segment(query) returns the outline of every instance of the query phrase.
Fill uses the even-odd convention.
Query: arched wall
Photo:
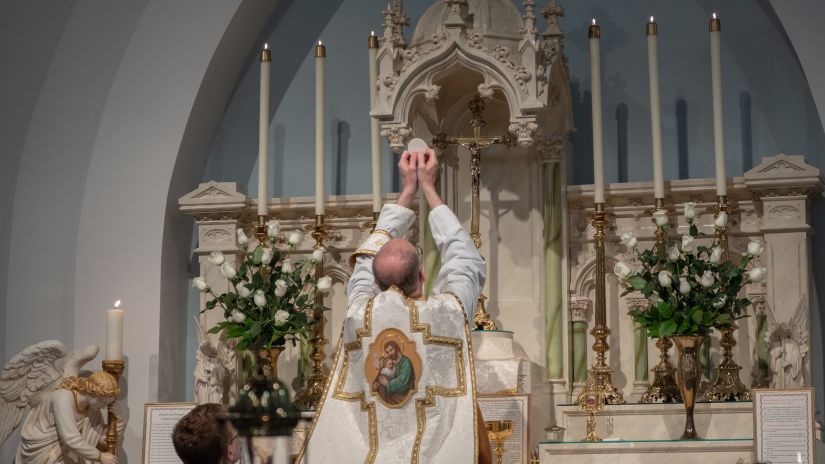
[[[268,20],[293,11],[288,1],[234,0],[172,2],[145,0],[114,6],[106,2],[32,1],[2,3],[0,14],[0,55],[3,59],[0,148],[0,214],[10,219],[0,226],[0,315],[4,337],[0,349],[3,361],[26,346],[46,338],[59,338],[69,344],[104,343],[104,311],[114,298],[123,298],[128,309],[126,343],[130,423],[125,450],[137,462],[143,402],[158,399],[186,400],[182,393],[190,371],[160,373],[160,366],[180,367],[184,319],[178,313],[185,305],[186,270],[191,224],[180,223],[175,202],[179,192],[194,188],[194,179],[209,164],[216,179],[232,161],[232,148],[246,129],[230,137],[225,116],[230,94],[249,85],[255,45]],[[723,47],[726,72],[726,121],[732,164],[738,164],[738,92],[730,83],[772,78],[778,89],[754,86],[774,95],[763,99],[751,91],[752,106],[763,114],[754,117],[752,130],[763,135],[751,145],[755,156],[784,151],[805,153],[812,163],[823,168],[822,135],[822,110],[825,105],[825,58],[818,51],[825,34],[815,23],[823,6],[814,0],[772,2],[788,36],[771,19],[766,2],[726,1]],[[325,38],[358,36],[350,42],[330,46],[330,69],[347,69],[333,80],[328,95],[347,95],[329,111],[340,122],[361,121],[366,108],[364,31],[378,27],[383,2],[346,0],[307,19],[306,27],[317,27]],[[605,70],[620,63],[641,73],[646,67],[639,26],[649,10],[665,8],[658,3],[607,6],[594,0],[565,4],[567,15],[563,20],[573,77],[580,76],[579,90],[587,88],[584,38],[586,19],[594,15],[614,21],[615,31],[606,24],[602,32],[616,37],[615,48],[629,47],[639,56],[631,60],[605,46]],[[661,38],[660,52],[677,60],[693,52],[686,42],[704,43],[709,1],[701,0],[658,14],[662,30],[673,29]],[[311,142],[311,118],[303,129],[291,126],[290,112],[306,100],[289,94],[313,74],[306,56],[291,81],[283,81],[282,104],[274,108],[272,132],[284,131],[293,140]],[[366,120],[351,124],[346,193],[368,191]],[[608,116],[624,102],[637,125],[629,151],[639,160],[647,159],[646,79],[640,76],[628,101],[614,100]],[[281,195],[310,193],[311,158],[301,142],[282,151],[285,171],[300,173],[282,180]],[[697,56],[695,82],[709,95],[703,80],[706,55]],[[406,1],[409,15],[419,17],[430,1]],[[776,77],[762,73],[767,55],[784,70]],[[689,119],[688,135],[699,144],[709,128],[699,131]],[[249,171],[236,174],[254,190],[254,161]],[[732,60],[745,45],[763,53]],[[677,127],[666,128],[665,144],[673,149]],[[691,33],[679,46],[681,20],[690,24]],[[642,161],[631,172],[631,179],[648,177]],[[675,99],[671,97],[670,109],[663,98],[663,113],[675,118]],[[287,42],[293,39],[276,24],[272,34]],[[589,115],[579,113],[576,122],[581,133]],[[616,126],[607,125],[605,139],[616,138]],[[770,121],[769,114],[791,121],[780,126]],[[814,365],[821,366],[821,351],[815,344]],[[11,447],[5,446],[2,461],[10,463]],[[216,133],[221,145],[203,146]],[[671,71],[660,76],[663,83],[675,80]],[[674,177],[672,161],[666,163],[667,177]],[[663,70],[675,64],[659,56]],[[706,162],[698,153],[690,167]],[[747,42],[757,34],[768,42]],[[774,105],[787,96],[788,106]],[[709,110],[704,100],[692,103]],[[173,354],[161,362],[158,353]],[[613,71],[605,80],[622,76]],[[235,114],[247,112],[241,104]],[[817,289],[825,289],[819,276]]]

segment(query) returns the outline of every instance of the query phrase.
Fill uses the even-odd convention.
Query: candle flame
[[[597,19],[593,18],[591,23],[592,25],[596,25],[596,20]]]
[[[121,302],[121,300],[117,300],[114,304],[114,308],[118,308]]]
[[[370,35],[373,36],[375,36],[376,35],[374,30],[372,31],[371,31]]]
[[[649,22],[651,23],[655,22],[654,20],[654,16],[650,16],[650,18]]]
[[[268,43],[265,43],[264,46],[264,50],[268,50]]]
[[[717,15],[714,11],[714,13],[712,13],[712,19],[717,19]]]
[[[317,45],[320,46],[322,46],[323,45],[321,40],[319,40]]]

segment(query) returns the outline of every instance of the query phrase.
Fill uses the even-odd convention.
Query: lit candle
[[[259,122],[258,190],[258,200],[257,209],[259,217],[268,215],[268,196],[267,192],[268,182],[268,142],[269,108],[270,74],[271,54],[268,48],[268,44],[265,44],[260,56],[260,99]]]
[[[602,127],[602,108],[600,62],[600,29],[594,18],[588,32],[590,50],[592,118],[594,169],[594,203],[604,203],[604,179],[603,156]]]
[[[324,172],[325,132],[324,124],[325,118],[325,94],[324,81],[326,50],[320,39],[315,47],[316,67],[316,90],[315,113],[316,132],[315,159],[316,170],[315,209],[316,215],[321,215],[325,214],[325,176]]]
[[[720,39],[721,23],[714,12],[709,25],[711,54],[713,109],[714,135],[715,161],[717,195],[722,196],[726,195],[726,184],[724,150],[722,106],[721,69],[721,62]]]
[[[662,158],[661,123],[658,66],[657,37],[657,26],[653,16],[651,16],[646,28],[648,51],[650,104],[651,120],[653,161],[654,183],[654,194],[655,198],[664,198],[663,164]]]
[[[105,359],[121,361],[123,357],[122,341],[123,337],[123,324],[124,310],[119,308],[120,300],[117,300],[112,309],[107,310],[107,337]]]
[[[379,127],[378,120],[371,116],[370,121],[372,176],[373,212],[380,212],[382,206],[381,197],[381,171]],[[369,66],[369,80],[370,110],[375,109],[377,101],[377,55],[379,44],[378,38],[372,30],[368,40]]]

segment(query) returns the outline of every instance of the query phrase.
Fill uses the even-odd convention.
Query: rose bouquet
[[[238,229],[237,234],[243,253],[238,269],[231,265],[221,252],[212,252],[208,259],[211,264],[219,268],[221,273],[230,283],[230,291],[218,295],[210,288],[202,277],[195,277],[192,285],[214,297],[206,303],[205,311],[220,307],[226,320],[215,325],[209,332],[214,334],[225,330],[226,338],[237,339],[237,350],[284,346],[287,341],[307,340],[310,335],[314,311],[329,309],[314,302],[317,292],[326,293],[331,285],[331,279],[325,276],[315,281],[315,268],[324,258],[324,249],[316,249],[309,259],[297,261],[291,256],[295,247],[303,241],[303,232],[293,231],[288,235],[287,247],[278,248],[279,223],[273,220],[267,224],[267,240],[250,248],[248,238],[242,229]]]
[[[633,320],[646,330],[650,338],[668,337],[675,334],[688,335],[707,334],[711,328],[728,328],[734,321],[742,317],[750,303],[748,299],[739,297],[740,290],[745,284],[761,282],[765,278],[766,268],[752,266],[748,269],[750,262],[761,254],[763,247],[759,241],[750,241],[747,250],[737,262],[724,259],[724,251],[717,235],[709,246],[700,245],[698,240],[702,235],[694,223],[695,203],[690,202],[684,204],[684,215],[689,227],[688,233],[681,236],[678,244],[667,234],[668,219],[665,211],[655,211],[654,218],[665,238],[665,246],[640,251],[637,246],[637,239],[630,233],[623,234],[620,241],[634,253],[640,265],[635,270],[621,260],[616,263],[613,271],[624,282],[626,290],[622,295],[638,291],[651,301],[648,309],[634,309],[629,313]],[[718,231],[727,225],[727,214],[721,211],[713,224]]]

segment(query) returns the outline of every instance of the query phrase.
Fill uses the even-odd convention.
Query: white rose
[[[266,298],[262,290],[257,290],[253,298],[254,304],[259,307],[263,307],[267,304]]]
[[[233,279],[236,275],[237,272],[233,266],[227,262],[225,262],[220,266],[220,270],[223,275],[228,279]]]
[[[615,264],[614,268],[614,272],[621,280],[626,280],[628,276],[632,273],[632,270],[623,262],[620,261]]]
[[[331,287],[332,283],[332,281],[331,277],[326,276],[321,278],[320,278],[317,283],[317,287],[320,292],[324,293],[328,292]]]
[[[695,217],[695,207],[696,203],[694,202],[687,202],[685,203],[684,204],[684,217],[688,220],[693,220]]]
[[[246,318],[245,314],[240,311],[236,309],[231,311],[231,318],[233,322],[239,323],[243,323]]]
[[[762,253],[764,248],[761,242],[754,240],[749,242],[747,249],[747,253],[757,258]]]
[[[678,261],[681,257],[681,254],[678,248],[674,245],[669,248],[667,254],[667,260],[670,262],[674,262]]]
[[[293,246],[295,246],[299,244],[303,241],[303,234],[301,231],[297,230],[292,232],[291,232],[288,237],[288,243]]]
[[[717,246],[711,250],[711,253],[709,259],[710,263],[714,264],[718,264],[721,260],[723,254],[723,250],[721,247]]]
[[[289,313],[287,311],[281,310],[277,310],[274,316],[274,319],[277,325],[282,325],[288,321],[289,317]]]
[[[684,277],[680,277],[680,280],[679,291],[682,295],[686,295],[691,292],[691,287],[687,278],[683,276]]]
[[[760,283],[765,279],[766,275],[766,267],[753,267],[748,273],[749,280],[753,283]]]
[[[294,270],[294,266],[290,258],[287,258],[283,260],[282,265],[282,272],[286,273],[288,274],[293,272]]]
[[[695,238],[690,235],[684,234],[682,237],[682,251],[686,253],[693,253],[695,250]]]
[[[278,279],[275,283],[275,289],[274,294],[278,297],[282,297],[286,294],[287,288],[286,282],[282,279]]]
[[[721,229],[726,227],[728,218],[727,213],[723,211],[722,211],[720,212],[719,212],[717,217],[714,222],[714,224],[717,229]]]
[[[271,261],[273,257],[273,252],[271,248],[263,248],[263,250],[261,260],[263,265],[268,266]]]
[[[269,238],[276,238],[280,231],[280,225],[278,221],[273,219],[267,222],[267,234]]]
[[[720,299],[716,300],[712,303],[712,306],[717,309],[720,309],[725,305],[727,297],[723,294]]]
[[[249,297],[251,293],[249,289],[245,286],[243,282],[239,282],[235,287],[238,294],[240,297],[245,298]]]
[[[663,287],[670,287],[672,284],[672,275],[670,271],[663,270],[658,273],[658,278],[659,284]]]
[[[703,287],[707,288],[713,286],[715,282],[715,279],[711,272],[706,270],[703,274],[700,279],[700,283]]]
[[[324,257],[325,249],[323,248],[318,248],[313,251],[312,255],[311,260],[315,262],[322,262]]]
[[[200,291],[202,292],[206,292],[209,288],[205,280],[201,277],[195,277],[193,280],[192,285]]]
[[[668,225],[668,218],[666,210],[657,210],[653,212],[653,216],[658,227],[662,227]]]
[[[220,251],[212,251],[209,256],[208,259],[210,263],[216,266],[220,266],[225,262],[225,258],[223,253]]]
[[[244,229],[237,229],[236,234],[237,232],[237,238],[238,242],[240,245],[244,245],[248,243],[248,238],[243,230]]]

